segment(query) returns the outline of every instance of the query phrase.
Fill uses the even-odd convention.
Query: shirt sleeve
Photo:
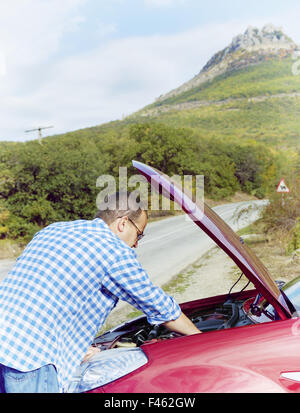
[[[104,286],[113,294],[117,297],[127,302],[143,312],[147,317],[149,324],[160,324],[168,321],[175,320],[181,315],[181,310],[179,306],[173,298],[165,293],[162,289],[154,285],[151,281],[147,273],[138,261],[133,251],[122,250],[118,255],[116,260],[110,267],[103,281]]]

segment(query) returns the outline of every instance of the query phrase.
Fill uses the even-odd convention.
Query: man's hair
[[[122,191],[124,192],[117,192],[111,195],[107,195],[99,206],[94,218],[100,218],[106,222],[109,225],[117,219],[126,216],[134,221],[140,217],[142,211],[145,211],[147,218],[148,216],[147,211],[143,205],[137,204],[137,200],[134,196],[130,196],[134,193],[130,192]]]

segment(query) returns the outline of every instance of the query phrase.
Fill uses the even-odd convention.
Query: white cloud
[[[229,44],[234,36],[244,31],[248,25],[261,27],[270,21],[275,24],[279,23],[280,18],[270,17],[269,21],[264,21],[258,18],[254,21],[228,21],[223,24],[210,24],[172,35],[141,36],[109,39],[108,35],[116,33],[117,28],[114,24],[99,23],[98,35],[104,37],[106,41],[99,42],[99,46],[87,52],[57,58],[65,33],[78,29],[83,19],[80,7],[85,0],[50,0],[14,0],[9,3],[0,2],[0,51],[4,56],[6,74],[0,77],[0,106],[1,120],[0,139],[21,139],[36,138],[35,134],[25,134],[24,130],[40,126],[54,125],[55,128],[44,132],[51,134],[92,126],[116,119],[121,119],[123,114],[128,115],[150,103],[158,96],[165,93],[187,81],[197,74],[211,56]],[[281,24],[288,35],[300,39],[299,26],[297,20],[298,12],[287,13],[282,16]],[[157,5],[163,5],[162,1],[155,0]]]
[[[117,32],[117,25],[114,23],[109,23],[99,22],[98,25],[97,31],[97,35],[101,38],[105,37]]]
[[[47,67],[46,72],[46,78],[41,77],[38,87],[32,86],[28,93],[12,97],[1,104],[7,115],[5,121],[7,128],[15,129],[16,114],[20,114],[17,123],[24,125],[24,129],[46,124],[54,124],[56,128],[48,132],[57,133],[78,128],[92,126],[108,121],[121,118],[123,114],[127,115],[152,102],[155,98],[186,81],[197,74],[213,53],[226,46],[231,39],[233,34],[240,31],[240,24],[234,26],[231,22],[230,25],[212,25],[174,35],[164,36],[135,37],[113,40],[100,47],[89,52],[65,58]]]
[[[0,51],[0,76],[4,76],[6,73],[6,59],[4,53]]]
[[[18,137],[23,133],[22,126],[31,123],[31,119],[40,111],[39,102],[36,102],[35,107],[31,113],[27,109],[33,99],[33,93],[37,88],[42,87],[47,83],[47,77],[53,68],[54,57],[59,50],[64,35],[77,30],[84,18],[80,15],[80,8],[86,0],[28,0],[12,0],[0,2],[0,75],[0,111],[2,115],[0,134],[0,139]]]
[[[82,20],[81,16],[77,14],[78,7],[83,4],[85,0],[66,0],[62,1],[58,0],[11,0],[4,2],[0,2],[0,48],[6,56],[7,60],[8,70],[15,65],[21,66],[34,64],[50,56],[57,51],[59,44],[64,33],[74,30]]]

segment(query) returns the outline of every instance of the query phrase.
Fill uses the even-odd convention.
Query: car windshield
[[[300,315],[300,276],[285,284],[282,288],[282,290],[291,303],[294,307],[298,315],[299,313]],[[272,315],[273,315],[274,319],[279,319],[278,315],[276,311],[272,305],[268,304],[265,308],[265,312],[266,311]]]
[[[299,276],[294,279],[286,284],[282,289],[291,302],[295,308],[297,312],[300,312],[300,276]]]

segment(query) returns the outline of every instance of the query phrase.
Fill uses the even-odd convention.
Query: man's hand
[[[101,349],[97,347],[91,346],[90,346],[84,358],[81,363],[82,364],[90,360],[93,356],[101,351]]]
[[[169,321],[162,324],[170,330],[185,335],[190,335],[200,333],[202,333],[193,323],[190,319],[185,316],[185,314],[181,313],[180,317],[178,319]]]

